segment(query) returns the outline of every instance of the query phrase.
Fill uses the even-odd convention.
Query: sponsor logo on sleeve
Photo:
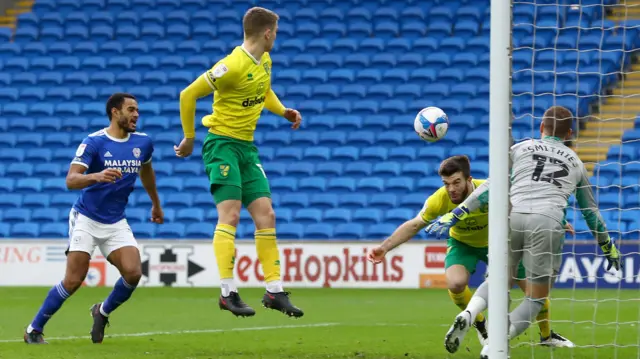
[[[87,145],[83,143],[84,144],[80,144],[75,154],[77,158],[78,157],[82,156],[85,150],[86,146]]]

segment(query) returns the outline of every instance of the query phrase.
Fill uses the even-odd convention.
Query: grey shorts
[[[521,259],[526,271],[526,278],[533,281],[546,281],[550,277],[556,277],[562,261],[562,251],[565,235],[565,230],[561,223],[549,217],[537,214],[512,213],[510,217],[510,239],[509,263],[513,276],[516,272],[518,264]]]

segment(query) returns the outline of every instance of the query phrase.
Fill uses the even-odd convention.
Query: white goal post
[[[491,0],[490,47],[490,76],[489,175],[492,189],[499,189],[489,191],[489,249],[488,253],[489,297],[488,310],[490,317],[489,331],[491,359],[505,359],[509,357],[508,329],[509,296],[508,280],[508,244],[507,240],[509,231],[508,219],[509,211],[509,152],[511,137],[510,125],[511,117],[511,33],[512,21],[511,0]]]
[[[492,189],[489,193],[489,261],[488,266],[490,359],[505,359],[525,354],[533,358],[640,358],[640,156],[640,0],[490,0],[490,50],[489,173]],[[550,318],[551,330],[560,330],[576,345],[574,349],[561,348],[543,353],[536,324],[532,323],[526,337],[508,343],[508,312],[514,307],[509,298],[509,291],[517,301],[521,290],[508,288],[509,206],[510,171],[509,148],[514,140],[539,137],[539,127],[543,110],[554,105],[569,107],[577,120],[571,145],[589,170],[595,198],[610,235],[622,253],[621,262],[624,268],[619,271],[605,269],[608,264],[572,198],[566,218],[575,228],[575,234],[568,237],[563,249],[563,263],[551,293]]]

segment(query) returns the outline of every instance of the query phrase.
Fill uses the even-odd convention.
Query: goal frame
[[[491,316],[489,328],[490,348],[489,356],[492,359],[509,359],[508,321],[509,303],[508,241],[509,237],[509,186],[510,158],[509,151],[512,139],[511,130],[512,113],[511,108],[511,92],[512,20],[512,0],[491,0],[490,7],[490,93],[489,114],[490,118],[489,131],[489,168],[490,186],[493,190],[489,190],[489,246],[488,255],[490,259],[488,264],[489,296],[488,310]]]

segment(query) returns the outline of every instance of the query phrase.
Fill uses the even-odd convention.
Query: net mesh
[[[578,120],[570,144],[590,171],[593,190],[609,233],[623,253],[623,269],[619,272],[605,270],[607,263],[588,228],[573,197],[567,212],[567,220],[575,229],[575,234],[568,234],[563,251],[563,262],[551,293],[550,322],[551,329],[572,341],[576,348],[550,352],[541,347],[540,328],[535,322],[526,333],[510,343],[512,357],[549,358],[640,358],[640,260],[639,254],[640,202],[639,188],[640,166],[640,126],[636,131],[640,110],[640,63],[638,56],[640,45],[640,0],[535,0],[521,1],[513,0],[512,34],[513,56],[512,106],[514,112],[513,135],[516,142],[529,138],[538,138],[542,115],[549,106],[560,105],[571,110]],[[519,304],[518,293],[512,289],[512,309]]]

